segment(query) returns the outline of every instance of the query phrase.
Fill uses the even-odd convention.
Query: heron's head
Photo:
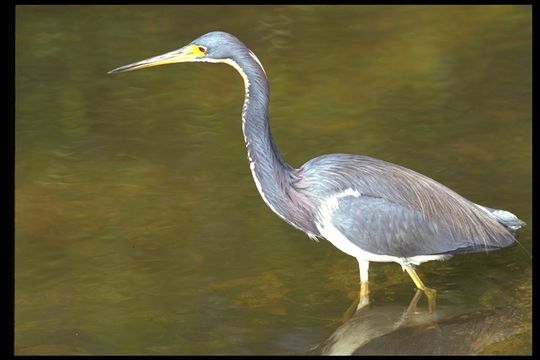
[[[185,62],[226,62],[230,60],[235,61],[236,57],[254,55],[242,42],[232,35],[225,32],[218,31],[214,31],[201,36],[182,48],[157,56],[116,68],[108,73],[114,73],[135,70],[160,65]]]

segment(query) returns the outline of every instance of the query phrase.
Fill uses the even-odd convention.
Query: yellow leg
[[[369,305],[370,300],[369,297],[369,290],[368,275],[369,263],[370,262],[358,259],[359,264],[360,284],[360,289],[359,296],[355,302],[347,309],[343,317],[344,321],[349,319],[355,312]]]
[[[370,299],[369,298],[369,287],[368,282],[361,282],[359,301],[357,308],[357,310],[369,304]]]
[[[370,299],[369,298],[368,274],[369,266],[369,261],[358,259],[359,266],[360,284],[360,292],[359,301],[357,309],[359,309],[369,304]]]
[[[423,283],[420,278],[412,267],[406,266],[405,265],[405,269],[415,284],[417,288],[423,291],[427,298],[428,302],[428,308],[430,313],[435,310],[436,302],[436,289],[427,288]]]

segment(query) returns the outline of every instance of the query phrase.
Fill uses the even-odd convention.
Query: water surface
[[[317,354],[345,328],[356,338],[370,330],[375,336],[353,352],[366,353],[396,350],[431,349],[419,327],[438,322],[444,335],[463,334],[466,324],[488,324],[471,332],[482,339],[465,350],[485,354],[531,354],[531,6],[17,6],[16,19],[15,354]],[[227,65],[179,64],[111,76],[106,73],[115,67],[179,48],[212,29],[228,31],[242,39],[260,58],[270,79],[272,132],[285,159],[296,168],[318,154],[337,152],[364,154],[397,163],[432,177],[479,204],[510,210],[530,225],[520,231],[520,246],[486,254],[460,255],[449,261],[423,264],[418,271],[428,285],[439,290],[438,317],[413,322],[420,336],[413,337],[401,328],[376,332],[374,326],[397,320],[415,293],[413,284],[397,264],[371,264],[371,307],[353,316],[346,312],[358,294],[358,263],[325,241],[316,243],[275,216],[260,199],[248,167],[240,123],[243,89],[241,78]],[[464,350],[456,346],[442,349],[449,354]],[[421,298],[418,312],[426,308]]]

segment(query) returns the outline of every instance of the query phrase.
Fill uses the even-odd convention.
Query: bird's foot
[[[431,314],[434,311],[436,306],[436,290],[426,287],[423,283],[420,278],[417,274],[412,266],[404,266],[404,270],[406,270],[418,289],[423,291],[428,301],[428,309]]]
[[[437,291],[434,289],[425,287],[425,288],[421,290],[423,291],[426,296],[428,303],[428,309],[429,313],[433,313],[434,312],[436,307],[436,303]]]

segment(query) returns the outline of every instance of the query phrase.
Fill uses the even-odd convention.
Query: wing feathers
[[[361,197],[343,197],[335,213],[334,225],[351,237],[359,236],[359,241],[352,238],[348,240],[361,242],[364,247],[375,243],[373,247],[406,254],[423,255],[456,251],[468,248],[468,252],[510,246],[516,238],[507,227],[500,223],[502,216],[496,217],[493,213],[483,209],[438,182],[407,168],[370,157],[344,154],[333,154],[315,158],[300,168],[299,173],[309,185],[309,193],[317,206],[324,203],[325,199],[348,190],[360,193]],[[386,245],[381,245],[383,240],[374,238],[383,236]]]

